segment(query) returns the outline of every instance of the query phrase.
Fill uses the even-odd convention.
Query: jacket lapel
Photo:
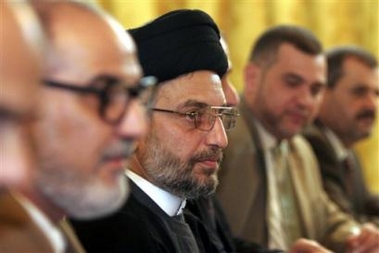
[[[53,252],[53,248],[48,239],[44,234],[39,227],[29,215],[25,209],[17,199],[16,195],[13,193],[8,192],[0,194],[0,252]]]

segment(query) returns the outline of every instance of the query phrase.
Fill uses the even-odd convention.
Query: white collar
[[[271,150],[277,145],[277,141],[275,137],[270,133],[266,130],[260,122],[256,120],[254,122],[257,128],[258,134],[259,134],[261,143],[263,150],[267,151]]]
[[[332,146],[336,153],[338,160],[342,161],[343,160],[348,156],[349,152],[349,150],[345,148],[345,147],[342,142],[336,134],[330,129],[326,127],[325,126],[324,131],[326,136],[329,140]]]
[[[128,169],[127,168],[126,174],[129,178],[157,204],[165,213],[171,217],[182,213],[183,208],[185,207],[186,201],[156,186],[142,177]]]
[[[16,197],[20,202],[32,219],[42,231],[45,236],[47,237],[53,248],[55,253],[62,253],[65,251],[66,243],[64,237],[62,233],[50,220],[41,210],[25,197],[17,193]]]

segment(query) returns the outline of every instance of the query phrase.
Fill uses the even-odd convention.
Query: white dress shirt
[[[326,136],[329,140],[331,144],[337,155],[338,160],[341,161],[342,161],[347,158],[348,154],[349,154],[349,150],[345,148],[345,147],[342,142],[336,134],[328,128],[324,128],[324,131]]]
[[[186,203],[186,201],[158,187],[153,184],[132,171],[127,169],[125,174],[143,191],[162,209],[165,213],[171,217],[182,213]]]

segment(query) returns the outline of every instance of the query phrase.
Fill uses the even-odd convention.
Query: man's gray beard
[[[210,178],[206,181],[199,181],[192,173],[196,163],[193,159],[187,162],[184,162],[174,155],[161,147],[160,142],[154,135],[149,135],[146,141],[146,151],[143,155],[137,152],[137,157],[152,181],[152,183],[165,190],[179,197],[188,199],[197,198],[201,196],[207,196],[214,192],[218,184],[218,180],[217,175],[210,175]]]
[[[104,185],[99,181],[94,181],[90,179],[82,180],[73,173],[70,173],[70,169],[60,170],[55,168],[53,171],[38,172],[37,181],[37,186],[40,192],[52,202],[63,210],[69,216],[78,219],[90,219],[103,216],[112,213],[122,206],[129,194],[129,186],[125,177],[120,174],[117,186],[110,188]]]

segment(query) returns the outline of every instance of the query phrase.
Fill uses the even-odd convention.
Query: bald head
[[[128,191],[128,185],[124,177],[125,162],[134,150],[135,141],[145,133],[147,125],[143,108],[136,96],[143,90],[142,85],[138,86],[142,73],[136,54],[135,46],[131,38],[117,22],[106,13],[89,4],[71,1],[40,1],[34,6],[48,37],[48,43],[43,74],[44,86],[41,97],[41,117],[32,125],[31,133],[36,143],[38,167],[33,188],[26,193],[30,199],[38,199],[40,206],[50,218],[58,220],[65,214],[78,219],[89,219],[109,213],[119,207],[125,201]]]
[[[27,178],[28,172],[30,168],[30,153],[28,139],[25,135],[23,127],[25,120],[29,118],[35,113],[34,110],[37,94],[40,87],[41,73],[41,64],[40,57],[43,40],[42,32],[35,16],[29,5],[21,2],[14,3],[6,1],[0,1],[0,8],[1,23],[0,50],[0,83],[1,87],[0,98],[0,123],[2,127],[0,128],[1,150],[0,154],[1,166],[0,187],[14,187],[24,182]]]
[[[54,1],[56,2],[39,3],[36,7],[45,29],[48,35],[50,44],[49,51],[46,55],[46,68],[44,72],[44,76],[53,76],[57,78],[68,78],[66,73],[81,79],[90,81],[89,78],[97,74],[96,71],[101,71],[107,74],[122,74],[121,78],[127,78],[131,83],[136,81],[136,77],[141,76],[141,70],[135,54],[135,46],[130,36],[124,32],[122,27],[112,18],[106,13],[87,3],[76,2],[72,1]],[[106,62],[113,64],[114,61],[122,62],[125,67],[122,73],[110,73],[110,67],[107,69],[102,69]],[[94,72],[88,72],[88,67]]]
[[[0,103],[3,105],[9,104],[16,110],[26,111],[35,101],[35,97],[36,93],[32,92],[39,87],[41,62],[39,58],[41,54],[41,49],[38,45],[42,44],[42,34],[31,8],[26,3],[20,4],[14,4],[2,1],[1,4],[1,33],[7,36],[1,36],[0,41],[1,56],[0,72],[1,84]]]

